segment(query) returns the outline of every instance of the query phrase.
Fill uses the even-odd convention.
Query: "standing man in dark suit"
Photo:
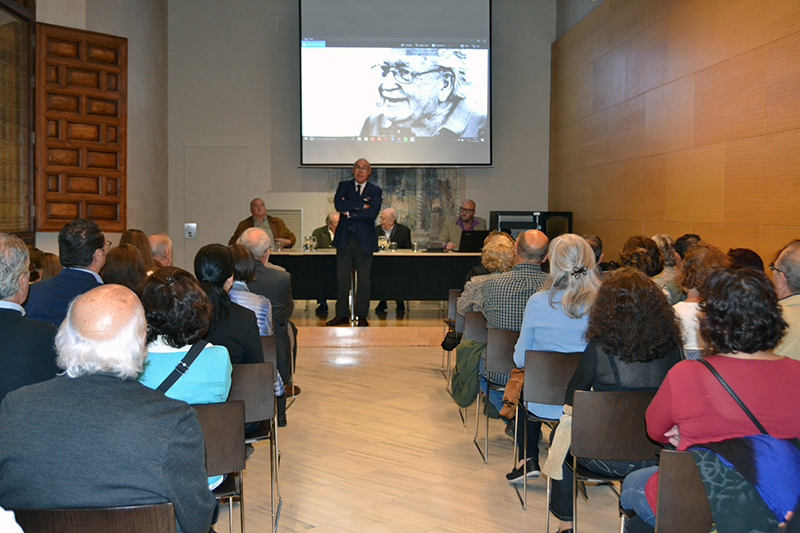
[[[316,248],[331,248],[333,239],[340,217],[339,213],[334,211],[328,214],[325,221],[326,225],[316,229],[312,232],[312,236],[316,239]],[[328,313],[328,308],[327,301],[323,299],[317,299],[318,306],[315,312],[316,316],[322,318],[327,317]]]
[[[349,297],[351,272],[355,268],[357,280],[355,303],[356,326],[363,327],[368,326],[367,317],[369,310],[370,288],[370,274],[374,252],[378,250],[375,228],[375,220],[380,210],[382,199],[382,189],[376,185],[367,181],[372,171],[368,161],[362,158],[356,161],[352,170],[354,179],[340,182],[334,197],[334,204],[340,215],[340,220],[337,226],[333,245],[337,250],[337,294],[336,317],[325,324],[329,326],[350,325]]]
[[[293,341],[296,329],[290,319],[295,309],[291,291],[291,274],[279,267],[268,263],[271,242],[266,232],[259,228],[249,228],[242,233],[237,242],[252,251],[255,259],[255,280],[247,283],[249,290],[253,293],[261,295],[269,299],[271,304],[276,340],[278,370],[282,377],[289,395],[297,395],[301,389],[294,385],[291,364],[296,353],[296,345]],[[286,396],[277,398],[278,422],[282,427],[286,424],[285,406]]]
[[[21,387],[54,378],[59,371],[55,360],[56,356],[53,343],[57,328],[49,322],[40,322],[26,318],[22,304],[27,297],[29,285],[29,251],[25,244],[15,236],[0,233],[0,337],[3,341],[0,345],[0,401],[8,393]]]
[[[59,327],[65,316],[69,302],[75,297],[103,284],[99,272],[105,264],[108,243],[98,224],[88,219],[79,218],[70,222],[63,227],[58,236],[59,258],[63,268],[56,276],[31,285],[25,309],[28,317],[40,321],[48,321]]]
[[[409,249],[412,247],[411,238],[411,231],[407,226],[397,223],[397,213],[395,209],[391,208],[386,208],[381,213],[379,220],[379,226],[377,230],[379,236],[384,235],[389,239],[389,242],[397,243],[397,247],[401,249]],[[375,310],[377,315],[386,315],[387,303],[385,300],[381,300]],[[405,312],[405,305],[401,299],[396,302],[396,313],[401,319]]]

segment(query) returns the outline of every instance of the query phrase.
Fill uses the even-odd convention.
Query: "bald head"
[[[138,297],[129,289],[120,285],[109,284],[98,287],[76,298],[70,305],[65,319],[60,328],[55,341],[59,366],[65,369],[70,377],[99,373],[109,374],[133,380],[141,372],[146,351],[145,346],[146,323],[143,308]]]
[[[518,235],[515,247],[515,253],[519,262],[526,262],[541,263],[546,259],[549,242],[548,238],[543,232],[533,229],[521,233]]]
[[[259,228],[249,228],[243,232],[237,241],[237,244],[241,244],[251,250],[255,258],[263,263],[267,262],[268,254],[271,244],[269,236],[265,231]]]
[[[395,209],[391,208],[387,208],[382,210],[379,218],[379,222],[382,229],[387,230],[391,229],[394,225],[397,219],[397,213]]]
[[[329,230],[335,233],[336,228],[338,224],[341,215],[337,212],[332,212],[327,214],[326,220],[326,224]]]
[[[163,233],[158,233],[152,235],[148,238],[154,258],[157,261],[163,266],[171,266],[173,258],[173,245],[171,240],[167,234]]]
[[[474,201],[467,199],[462,203],[460,208],[459,217],[463,224],[470,224],[474,218],[476,207],[476,205]]]

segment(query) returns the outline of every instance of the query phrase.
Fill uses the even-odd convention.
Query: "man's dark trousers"
[[[350,312],[348,308],[351,271],[355,268],[357,275],[357,283],[355,299],[355,315],[367,317],[369,311],[370,291],[370,274],[373,257],[372,252],[364,252],[359,243],[358,236],[354,233],[348,231],[346,246],[337,249],[337,292],[336,317],[350,317]]]

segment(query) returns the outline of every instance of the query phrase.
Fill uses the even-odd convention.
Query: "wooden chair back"
[[[565,390],[579,363],[582,353],[578,352],[564,353],[560,352],[527,350],[525,357],[525,374],[523,392],[523,401],[542,404],[563,405],[565,398]]]
[[[515,346],[519,336],[519,332],[515,331],[499,329],[487,329],[487,356],[486,371],[501,374],[509,374],[514,367],[513,355]]]
[[[144,532],[161,533],[176,533],[176,527],[173,504],[169,502],[165,503],[122,507],[86,509],[14,509],[16,520],[26,533],[140,533]]]
[[[275,416],[274,367],[272,362],[241,364],[233,365],[233,370],[228,400],[243,400],[245,408],[245,422],[248,423],[271,419]]]
[[[661,447],[648,439],[645,423],[645,412],[656,392],[657,391],[626,391],[618,392],[578,391],[574,394],[572,425],[572,443],[571,452],[573,456],[590,459],[629,461],[655,460]]]
[[[244,433],[245,415],[245,403],[241,400],[226,401],[228,402],[193,405],[200,423],[205,443],[206,469],[208,477],[242,471],[245,467],[245,437]]]
[[[707,533],[711,530],[712,519],[705,490],[693,457],[690,453],[671,450],[663,450],[660,456],[655,533]]]
[[[479,342],[487,342],[487,333],[486,320],[483,314],[477,311],[466,311],[464,318],[464,339]]]

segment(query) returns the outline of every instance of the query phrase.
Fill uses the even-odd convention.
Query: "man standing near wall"
[[[375,220],[379,213],[382,201],[382,189],[376,185],[368,182],[371,172],[371,167],[367,159],[358,159],[352,170],[354,179],[340,182],[334,197],[334,204],[341,217],[336,229],[333,245],[337,250],[337,293],[336,316],[325,324],[329,326],[350,325],[349,297],[351,272],[355,269],[357,280],[355,303],[356,326],[368,327],[367,316],[369,311],[370,289],[370,274],[374,252],[378,250],[375,226]]]

